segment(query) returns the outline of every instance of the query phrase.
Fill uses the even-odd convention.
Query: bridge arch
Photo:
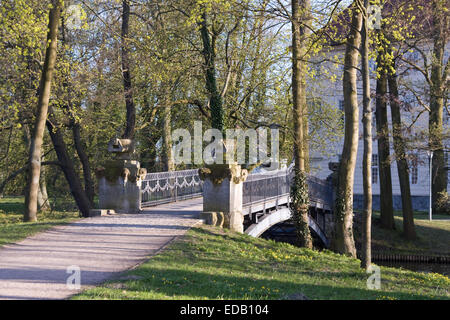
[[[253,237],[259,237],[266,231],[275,225],[282,222],[289,220],[291,217],[291,213],[290,209],[285,207],[264,215],[263,217],[259,219],[257,223],[254,223],[247,228],[244,232],[249,235]],[[325,247],[329,247],[329,240],[324,232],[314,218],[309,215],[308,219],[310,229],[315,233],[325,246]]]
[[[259,237],[267,230],[273,226],[279,223],[290,219],[291,213],[288,208],[283,208],[266,215],[257,222],[259,223],[254,223],[245,230],[245,233],[253,237]]]

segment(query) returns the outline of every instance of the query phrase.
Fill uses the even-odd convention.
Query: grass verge
[[[397,211],[394,215],[396,230],[388,230],[381,228],[379,221],[379,212],[374,212],[373,216],[372,233],[372,252],[388,252],[398,254],[431,255],[435,254],[450,255],[450,216],[446,215],[433,216],[433,221],[429,221],[427,213],[416,212],[414,216],[414,220],[417,237],[418,238],[409,242],[402,237],[403,223],[402,213]],[[358,243],[361,239],[361,230],[356,230],[355,237]]]
[[[303,295],[311,299],[450,299],[450,279],[442,275],[432,273],[428,274],[393,268],[381,267],[381,290],[369,290],[366,285],[368,276],[359,266],[359,260],[350,258],[327,251],[319,252],[290,245],[247,236],[212,227],[203,226],[199,228],[193,228],[182,238],[174,242],[163,251],[135,269],[122,274],[119,278],[74,296],[73,299],[288,299]]]

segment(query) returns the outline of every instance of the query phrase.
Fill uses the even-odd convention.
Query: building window
[[[378,182],[378,155],[376,154],[372,154],[372,182],[373,184],[377,184]]]
[[[411,167],[411,184],[417,184],[418,182],[418,171],[417,158],[416,158],[412,160]]]
[[[307,98],[307,103],[308,109],[316,111],[319,113],[323,113],[324,112],[323,107],[323,103],[322,99],[317,97],[312,97],[314,98]]]
[[[375,60],[372,58],[370,59],[369,60],[369,69],[370,73],[374,73],[375,72],[377,68],[377,64]]]

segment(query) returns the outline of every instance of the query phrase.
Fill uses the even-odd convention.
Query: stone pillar
[[[243,184],[248,175],[247,170],[243,169],[237,164],[213,164],[199,170],[200,178],[204,181],[203,188],[203,217],[207,224],[217,225],[225,227],[237,232],[243,233],[243,222],[244,220],[242,210]]]
[[[117,154],[116,159],[110,160],[104,163],[104,166],[97,168],[96,172],[99,188],[99,205],[100,209],[110,209],[120,213],[139,213],[141,209],[141,183],[146,174],[146,169],[140,167],[140,163],[136,160],[131,160],[131,156],[134,152],[134,148],[131,140],[125,139],[112,139],[108,147],[108,151]]]

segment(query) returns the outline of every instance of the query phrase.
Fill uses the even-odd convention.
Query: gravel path
[[[156,253],[178,236],[182,235],[191,227],[200,221],[197,217],[202,208],[202,198],[195,199],[148,208],[142,214],[127,214],[102,217],[86,218],[70,224],[56,227],[28,238],[15,244],[6,245],[0,249],[0,299],[64,299],[84,289],[91,287],[143,262]],[[81,288],[77,289],[67,285],[67,280],[76,273],[77,267],[79,267]],[[68,270],[73,265],[72,271]]]

